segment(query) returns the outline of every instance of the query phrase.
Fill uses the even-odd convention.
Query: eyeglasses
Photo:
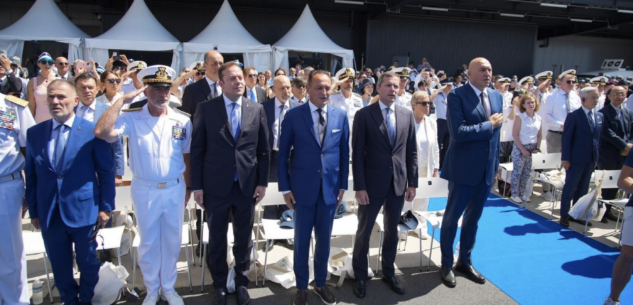
[[[204,71],[198,71],[197,73],[196,71],[196,76],[205,75],[206,72]]]
[[[578,82],[575,80],[567,80],[566,83],[569,84],[575,84]]]
[[[252,78],[256,78],[257,76],[257,74],[248,74],[247,77]]]
[[[54,61],[45,59],[41,60],[40,60],[37,62],[45,65],[53,65],[54,63]]]
[[[58,62],[57,65],[67,66],[70,64],[67,62]]]
[[[428,106],[432,103],[430,102],[417,102],[415,103],[423,106]]]
[[[621,92],[619,93],[610,93],[613,95],[617,97],[622,97],[626,96],[626,94]]]
[[[299,89],[303,89],[307,87],[303,85],[296,85],[298,86],[294,86]]]
[[[117,83],[117,84],[121,83],[121,80],[119,79],[107,79],[107,80],[110,84],[114,84]]]

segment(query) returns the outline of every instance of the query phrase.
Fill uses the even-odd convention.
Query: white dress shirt
[[[80,102],[78,106],[77,112],[77,116],[82,117],[82,118],[91,122],[94,122],[94,118],[96,109],[96,100],[92,100],[94,101],[88,106],[85,106],[84,104]]]
[[[395,109],[394,102],[391,106],[387,107],[383,102],[379,100],[379,104],[383,118],[385,121],[385,125],[386,123],[386,119],[387,119],[386,115],[387,113],[385,109],[389,108],[390,110],[389,117],[392,122],[393,122],[394,126],[396,126]]]
[[[279,151],[279,147],[278,143],[279,139],[278,136],[280,135],[281,127],[281,122],[280,118],[281,106],[283,105],[285,110],[285,115],[290,108],[289,103],[289,101],[283,104],[280,102],[277,97],[275,97],[274,110],[275,120],[272,125],[274,142],[273,140],[273,150]]]
[[[52,119],[53,125],[51,132],[51,140],[49,143],[49,160],[53,167],[57,165],[54,162],[55,150],[56,144],[56,140],[57,133],[56,129],[61,123],[54,119]],[[69,118],[63,124],[66,126],[62,135],[65,140],[67,146],[68,144],[68,140],[69,134],[74,122],[75,116],[74,114],[71,114]]]
[[[218,83],[215,87],[217,89],[218,93],[216,94],[214,94],[214,84],[216,84],[216,82],[210,79],[206,76],[205,75],[205,80],[206,80],[210,88],[211,94],[212,94],[216,96],[222,94],[222,89]]]
[[[318,107],[316,106],[310,101],[309,104],[310,109],[312,118],[313,120],[313,129],[317,140],[318,141],[320,146],[320,140],[319,129],[318,124],[319,126],[319,114],[317,111]],[[325,123],[326,129],[327,127],[327,122],[328,118],[327,116],[328,106],[327,104],[322,108],[322,116],[324,117]]]
[[[570,91],[569,96],[569,101],[570,111],[567,110],[567,99],[565,91],[561,90],[556,90],[547,99],[544,106],[544,117],[547,124],[547,129],[553,131],[561,132],[563,130],[560,125],[563,125],[567,115],[568,114],[581,107],[581,102],[579,96],[574,91]]]

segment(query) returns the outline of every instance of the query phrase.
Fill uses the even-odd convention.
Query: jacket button
[[[322,171],[320,170],[316,171],[319,173]]]
[[[324,156],[324,154],[321,154],[321,158],[325,157]]]
[[[59,176],[57,177],[59,181],[60,180],[62,179],[62,176]]]

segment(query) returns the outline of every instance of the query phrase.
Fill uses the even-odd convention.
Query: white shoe
[[[604,305],[620,305],[620,302],[614,301],[610,298],[609,298],[605,301]]]
[[[545,200],[550,201],[554,200],[553,199],[552,193],[551,191],[549,192],[543,192],[542,196]]]
[[[182,298],[175,292],[174,293],[168,294],[162,294],[161,297],[162,300],[168,302],[169,305],[184,305],[184,302]]]
[[[524,203],[523,202],[523,201],[520,197],[516,196],[512,196],[510,199],[514,202],[520,204]]]
[[[158,302],[158,298],[159,298],[158,294],[154,295],[147,295],[144,300],[142,304],[145,305],[154,305]]]
[[[529,203],[531,202],[531,198],[530,197],[532,196],[528,196],[526,195],[523,199],[524,202]]]

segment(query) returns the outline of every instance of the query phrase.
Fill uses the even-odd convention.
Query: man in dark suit
[[[243,98],[244,82],[242,69],[233,61],[221,66],[218,72],[223,95],[197,105],[197,113],[194,117],[193,134],[191,149],[191,178],[195,201],[205,209],[210,233],[208,263],[215,289],[215,302],[219,305],[226,304],[226,288],[228,269],[226,258],[228,221],[231,214],[233,221],[234,244],[233,251],[236,261],[235,270],[236,274],[235,281],[239,305],[249,304],[250,299],[247,289],[250,280],[246,275],[250,267],[250,259],[253,245],[251,237],[254,220],[254,207],[264,198],[269,174],[270,150],[268,139],[268,126],[265,112],[261,104]]]
[[[476,58],[470,62],[468,74],[469,83],[452,91],[448,96],[447,109],[447,118],[450,136],[449,148],[446,153],[440,177],[449,181],[449,192],[446,209],[443,217],[441,235],[442,266],[440,272],[443,283],[450,288],[455,287],[456,282],[453,270],[453,246],[459,218],[464,214],[461,234],[459,259],[454,268],[479,284],[485,283],[485,278],[478,273],[472,265],[471,256],[475,241],[479,221],[486,201],[496,177],[499,163],[499,154],[500,128],[503,120],[502,109],[502,96],[497,92],[489,88],[492,77],[492,67],[489,61],[484,58]]]
[[[618,170],[622,168],[633,144],[631,142],[631,124],[633,121],[633,116],[628,108],[622,106],[627,92],[623,86],[615,86],[607,93],[608,97],[608,101],[600,111],[604,116],[604,124],[602,130],[599,151],[599,160],[598,165],[599,169],[610,170]],[[602,190],[602,199],[615,199],[618,189],[606,189]],[[617,217],[611,212],[611,206],[607,205],[605,214],[602,220],[604,224],[607,220],[617,221]]]
[[[584,225],[585,221],[574,219],[568,215],[572,199],[574,203],[588,192],[591,176],[599,160],[599,150],[600,139],[604,118],[603,114],[594,110],[598,102],[599,94],[596,87],[585,87],[580,92],[580,96],[582,107],[567,115],[562,136],[561,165],[565,168],[566,176],[561,198],[560,224],[565,227],[569,227],[569,221],[577,222]],[[590,221],[586,225],[591,226]]]
[[[379,77],[378,84],[379,101],[358,111],[354,119],[352,143],[352,165],[356,198],[360,204],[358,213],[359,221],[354,247],[353,264],[355,277],[357,281],[354,292],[357,297],[364,298],[366,294],[366,281],[368,269],[367,256],[370,238],[379,211],[384,205],[384,214],[385,234],[382,257],[383,281],[389,284],[392,290],[400,295],[405,293],[404,287],[395,278],[394,263],[397,251],[398,235],[397,228],[405,198],[408,202],[414,199],[418,183],[417,150],[415,123],[411,110],[394,104],[401,84],[399,76],[393,72],[386,72]]]
[[[295,211],[295,229],[294,270],[298,289],[294,301],[294,305],[307,305],[307,288],[309,280],[309,265],[308,261],[311,236],[313,231],[316,238],[316,246],[314,250],[314,271],[315,287],[314,291],[325,304],[336,304],[336,297],[328,290],[326,282],[332,227],[336,208],[348,186],[349,162],[349,125],[346,112],[338,108],[327,104],[330,96],[331,82],[329,72],[316,70],[310,73],[308,81],[308,91],[310,95],[310,101],[289,111],[284,118],[279,149],[279,160],[278,167],[279,189],[284,195],[284,199],[289,208]],[[292,147],[292,161],[290,157]]]
[[[204,61],[205,77],[198,81],[185,87],[182,99],[182,105],[179,109],[190,114],[193,120],[195,117],[195,112],[197,108],[197,104],[214,98],[222,95],[222,88],[218,83],[219,79],[218,70],[224,61],[223,56],[218,52],[213,50],[207,52],[204,57]],[[201,210],[196,209],[196,234],[199,241],[201,240],[202,214]],[[195,251],[196,255],[200,256],[202,247],[200,242]]]
[[[179,109],[185,112],[191,114],[192,117],[195,117],[195,112],[197,108],[197,104],[219,96],[222,94],[222,89],[218,82],[219,82],[219,78],[218,71],[220,67],[224,62],[223,56],[218,51],[213,50],[206,53],[204,57],[204,68],[206,73],[204,78],[186,87],[182,99],[182,105]]]
[[[281,132],[281,128],[284,117],[288,110],[300,105],[290,100],[291,94],[291,85],[289,79],[285,76],[281,75],[274,78],[274,85],[273,89],[275,93],[276,97],[263,102],[262,105],[266,114],[269,134],[268,138],[269,146],[271,150],[271,156],[269,176],[269,182],[278,182],[278,175],[277,171],[278,167],[279,143]],[[283,212],[289,209],[285,204],[279,206],[265,206],[263,216],[266,219],[280,219]],[[293,249],[294,245],[293,240],[278,241],[283,243],[286,248]],[[269,240],[265,248],[270,252],[276,240]]]
[[[21,93],[22,89],[22,83],[19,77],[15,75],[16,71],[11,70],[11,62],[5,53],[0,56],[0,93],[5,94],[5,95],[10,92],[15,93]]]
[[[248,67],[244,69],[244,77],[246,86],[244,92],[242,96],[256,102],[260,103],[264,102],[267,98],[266,91],[257,85],[257,76],[258,74],[254,67]]]
[[[101,228],[106,224],[114,207],[115,188],[114,183],[114,169],[112,153],[108,143],[95,137],[93,132],[94,124],[75,115],[73,111],[79,100],[72,84],[64,80],[54,80],[48,87],[48,104],[53,119],[45,121],[29,129],[27,135],[26,180],[26,198],[32,223],[36,228],[41,229],[48,256],[51,262],[56,285],[60,293],[62,302],[66,304],[90,304],[93,297],[100,267],[96,254],[97,243],[90,239],[96,222]],[[73,277],[73,244],[77,264],[81,271],[80,286]]]

